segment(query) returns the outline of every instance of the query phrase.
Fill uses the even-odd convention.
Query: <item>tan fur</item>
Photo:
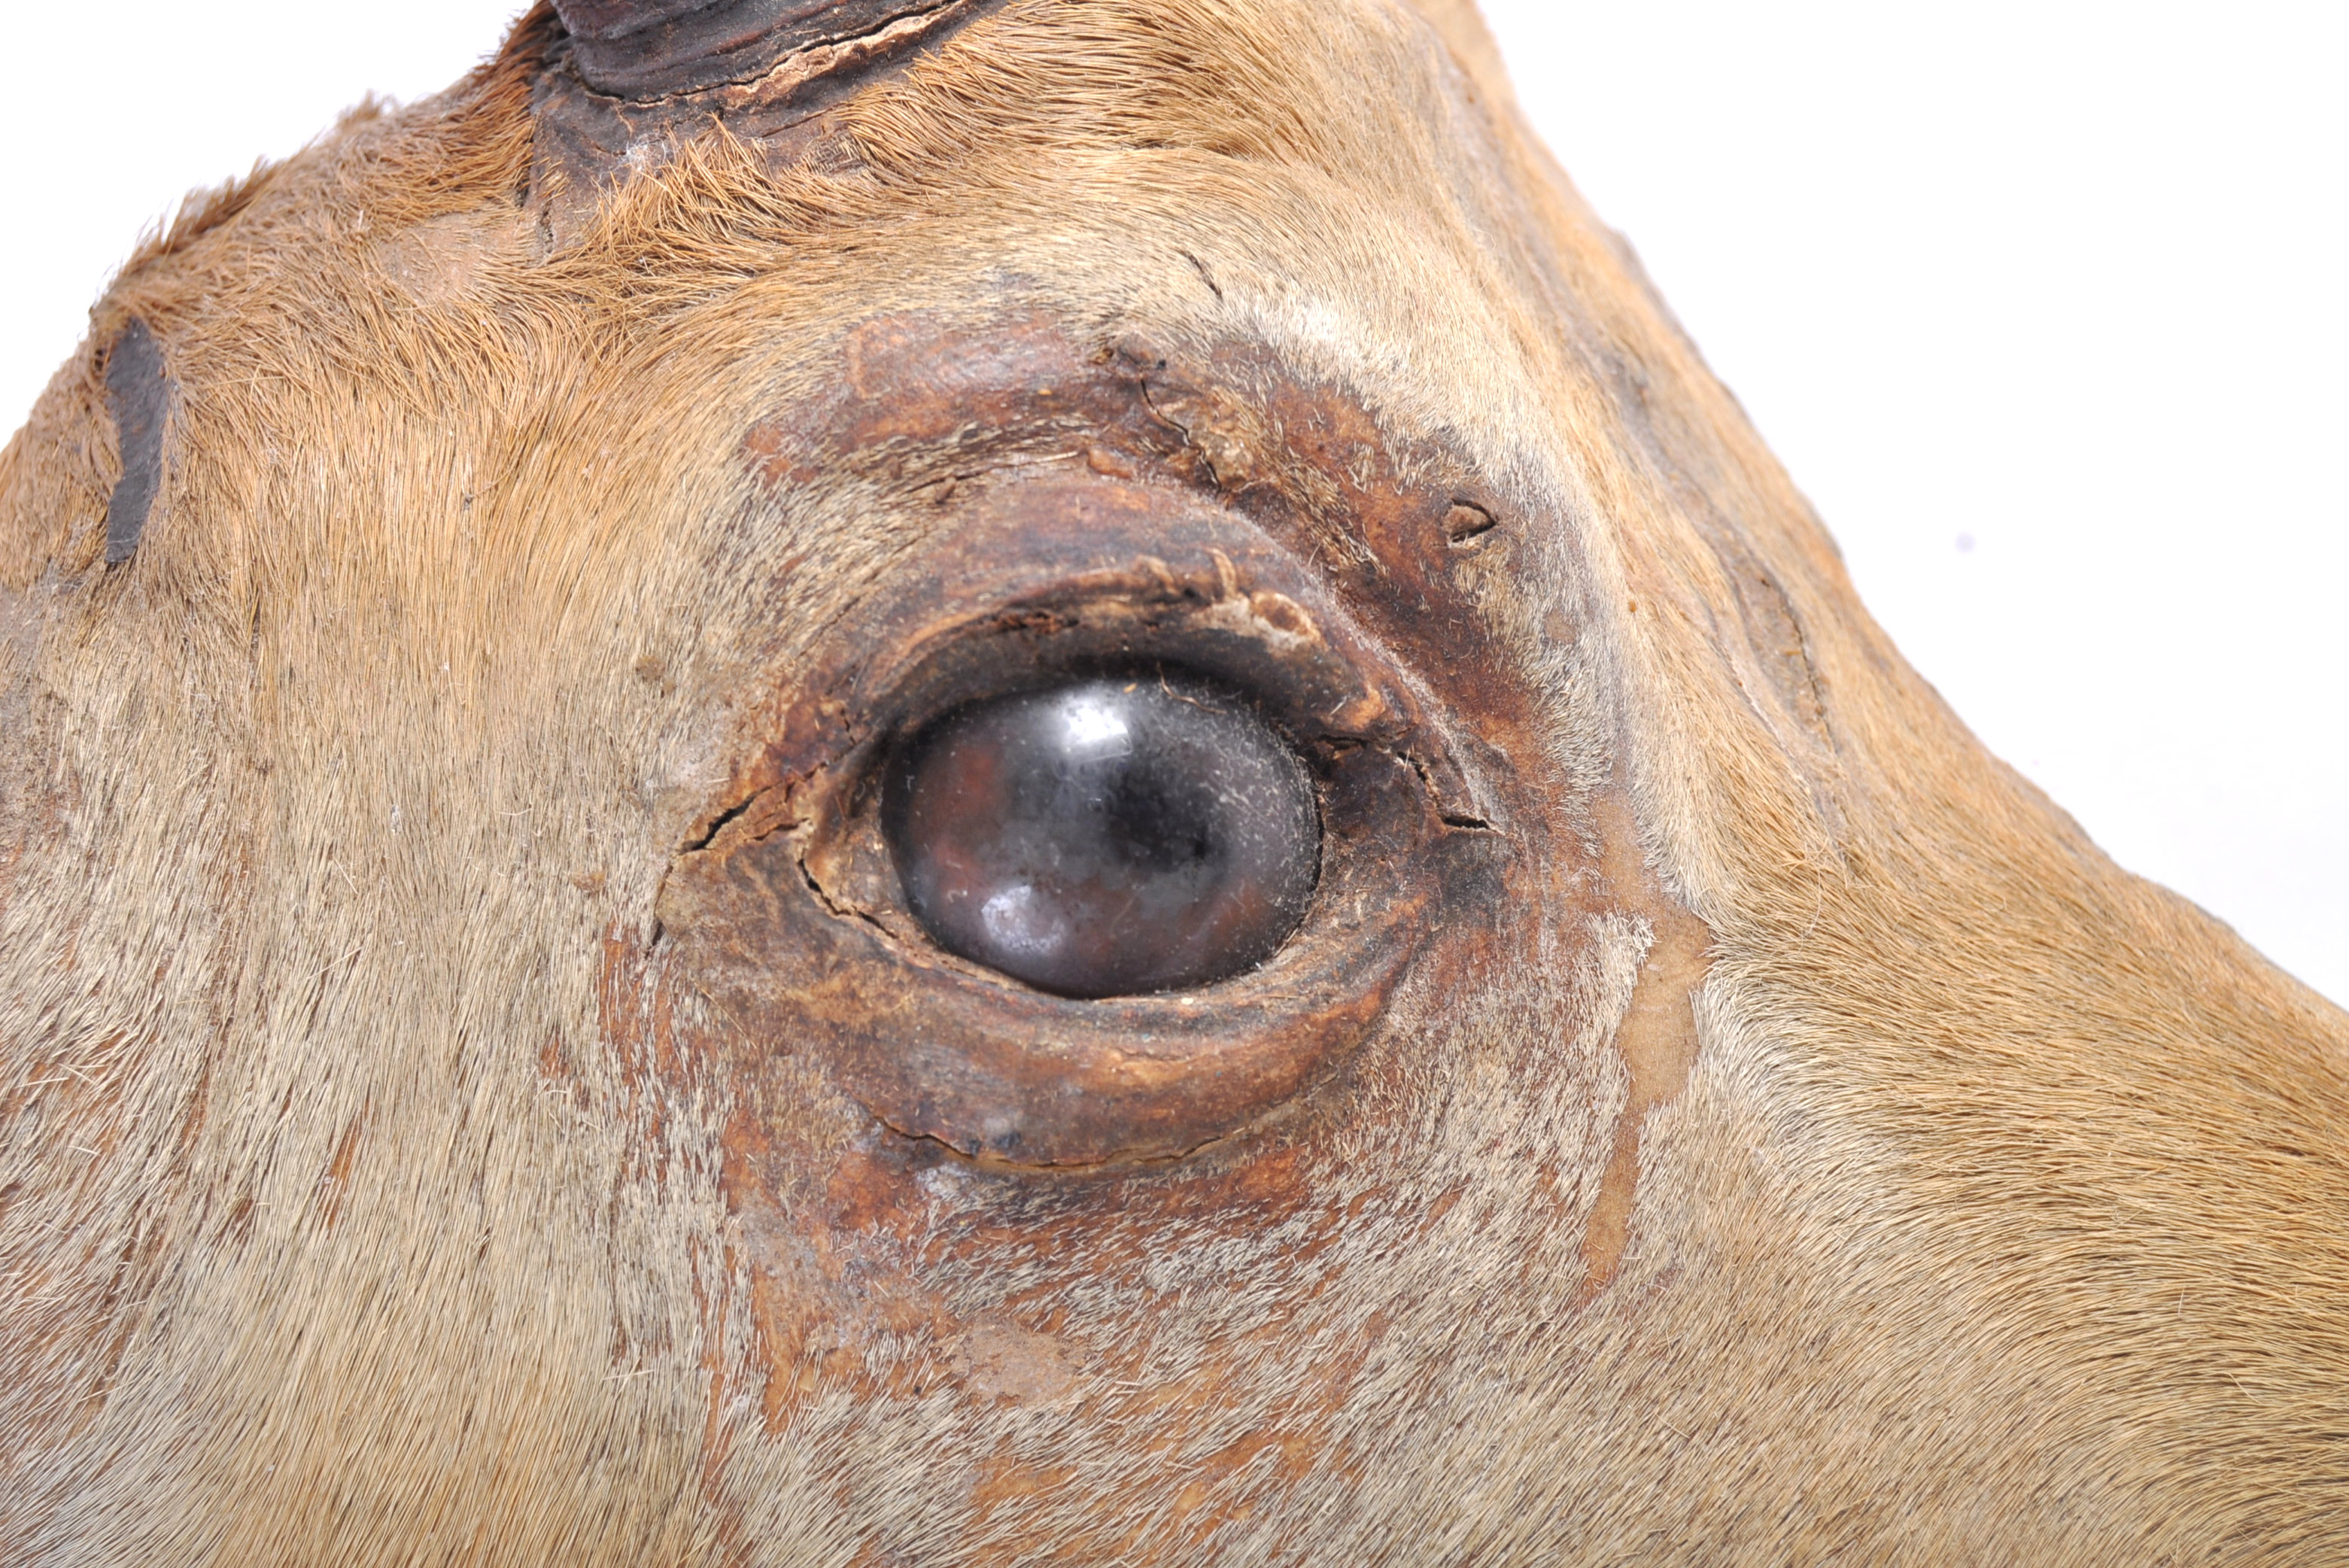
[[[1372,0],[1013,0],[847,109],[853,160],[780,171],[718,132],[618,188],[574,244],[523,220],[543,15],[448,96],[340,130],[204,208],[127,267],[0,469],[0,1560],[39,1563],[2340,1563],[2349,1550],[2349,1020],[2182,901],[2126,874],[1967,733],[1860,609],[1831,542],[1640,276],[1526,133],[1469,7]],[[1185,1208],[1184,1164],[1086,1183],[896,1157],[802,1057],[783,1096],[679,1063],[738,1027],[657,944],[660,883],[771,693],[887,571],[938,542],[928,490],[954,457],[916,444],[771,490],[740,459],[748,431],[833,387],[849,330],[885,308],[971,326],[1040,315],[1079,343],[1247,344],[1368,407],[1390,435],[1464,451],[1507,515],[1464,581],[1537,712],[1540,758],[1593,801],[1628,798],[1617,871],[1687,913],[1597,920],[1561,894],[1471,984],[1415,980],[1312,1113],[1204,1154],[1255,1206]],[[99,356],[130,315],[151,325],[178,386],[158,507],[129,563],[97,564],[115,456]],[[1694,1007],[1696,1057],[1642,1089],[1622,1045],[1645,965]],[[721,1180],[734,1128],[838,1158],[746,1207]],[[1651,965],[1676,918],[1710,930],[1709,965]],[[1636,1183],[1601,1200],[1629,1125]]]

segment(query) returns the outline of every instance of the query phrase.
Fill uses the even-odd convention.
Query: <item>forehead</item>
[[[380,507],[394,528],[456,490],[480,528],[520,532],[560,555],[564,533],[613,534],[637,558],[705,553],[698,525],[737,515],[750,433],[779,453],[845,398],[921,406],[935,428],[863,427],[909,469],[978,422],[1053,414],[1010,404],[1071,367],[1035,351],[1052,328],[1078,375],[1123,348],[1196,357],[1244,350],[1292,382],[1339,389],[1386,433],[1441,440],[1504,484],[1554,493],[1563,461],[1542,410],[1558,372],[1554,283],[1531,263],[1493,138],[1442,40],[1408,13],[1349,12],[1299,41],[1278,15],[1250,18],[1257,34],[1201,29],[1175,50],[1124,6],[1008,12],[978,21],[926,58],[802,122],[605,126],[601,143],[562,138],[563,104],[483,96],[471,110],[361,127],[258,193],[252,210],[131,281],[122,309],[164,318],[194,462],[266,491],[266,471],[370,437],[386,453],[367,472],[333,472],[326,480],[353,526]],[[757,467],[768,498],[873,475],[838,460]],[[316,486],[290,488],[262,511],[316,509]]]

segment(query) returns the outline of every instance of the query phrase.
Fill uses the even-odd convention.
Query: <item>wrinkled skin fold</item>
[[[0,1494],[9,1561],[63,1563],[2330,1563],[2349,1557],[2349,1020],[2180,899],[2127,875],[1965,731],[1860,608],[1829,539],[1638,273],[1523,128],[1482,25],[1451,0],[1007,0],[646,108],[590,91],[546,10],[450,93],[394,114],[358,113],[305,153],[200,203],[127,266],[0,467]],[[1089,1001],[1030,991],[931,944],[895,878],[878,802],[892,747],[958,704],[1105,666],[1179,669],[1247,693],[1310,774],[1322,835],[1314,902],[1263,968],[1195,990]]]

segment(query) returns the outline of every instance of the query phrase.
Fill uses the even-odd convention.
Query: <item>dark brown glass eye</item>
[[[1040,988],[1081,998],[1129,995],[1213,983],[1245,971],[1268,959],[1301,920],[1318,875],[1319,831],[1312,784],[1296,753],[1242,702],[1200,685],[1154,676],[1092,680],[986,701],[948,715],[914,740],[887,779],[883,818],[908,903],[945,948]]]

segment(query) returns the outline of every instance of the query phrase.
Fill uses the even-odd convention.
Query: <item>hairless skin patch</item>
[[[623,0],[562,0],[556,7],[570,36],[579,75],[596,92],[641,101],[755,78],[797,51],[818,50],[855,58],[855,44],[870,44],[877,35],[912,35],[969,8],[946,0],[843,0],[826,5],[806,0],[678,0],[650,7]]]
[[[105,562],[110,565],[128,560],[136,550],[160,483],[164,421],[171,390],[158,344],[144,322],[133,318],[119,335],[109,354],[105,376],[109,407],[118,428],[121,473],[110,497],[106,521]]]

